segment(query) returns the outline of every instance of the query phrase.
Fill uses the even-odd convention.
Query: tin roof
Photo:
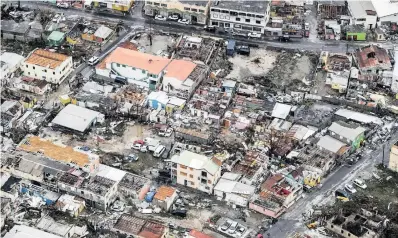
[[[25,63],[27,63],[37,65],[43,67],[47,67],[53,69],[54,69],[60,65],[67,59],[69,58],[69,56],[57,53],[56,53],[41,49],[35,49],[29,56],[25,61]]]

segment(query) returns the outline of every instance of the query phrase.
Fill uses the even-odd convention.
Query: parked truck
[[[154,152],[159,145],[160,145],[160,141],[156,139],[150,138],[145,138],[144,141],[147,146],[148,150],[152,152]]]

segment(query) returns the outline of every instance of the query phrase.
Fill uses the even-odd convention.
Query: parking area
[[[249,235],[251,231],[249,228],[244,225],[230,219],[226,218],[222,218],[216,223],[218,224],[217,231],[222,234],[228,237],[233,237],[240,238],[249,237]]]

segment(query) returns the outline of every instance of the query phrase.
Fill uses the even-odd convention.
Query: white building
[[[372,29],[377,27],[377,13],[371,1],[347,1],[348,5],[348,8],[352,18],[351,24],[354,25],[362,25],[367,29]]]
[[[50,83],[56,84],[60,84],[73,69],[72,57],[65,55],[48,51],[41,49],[36,49],[32,51],[22,64],[21,68],[24,72],[24,75],[35,79],[44,80]]]
[[[393,23],[398,23],[398,3],[397,1],[383,0],[371,0],[372,3],[377,13],[378,19],[379,19],[378,24],[379,25],[386,23],[388,24]]]
[[[212,1],[210,8],[210,25],[216,26],[221,28],[225,28],[226,30],[239,32],[239,31],[264,33],[264,29],[268,21],[269,17],[269,12],[270,6],[269,1],[226,1],[220,0],[222,1]]]
[[[247,185],[243,183],[239,182],[235,179],[230,179],[232,173],[225,173],[222,177],[218,182],[214,189],[214,195],[221,199],[235,204],[246,208],[248,204],[255,192],[255,186]]]
[[[185,150],[178,155],[174,155],[171,159],[172,163],[172,180],[180,184],[211,194],[213,193],[213,189],[221,175],[221,166],[215,161],[203,155],[198,154]]]
[[[24,57],[15,53],[8,52],[4,52],[4,53],[0,55],[0,60],[1,72],[0,74],[1,80],[8,78],[18,69],[19,69],[24,59]]]

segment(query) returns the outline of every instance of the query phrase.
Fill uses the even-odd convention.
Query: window
[[[122,65],[123,68],[126,68],[126,65]]]
[[[230,26],[230,23],[224,23],[224,27],[227,28],[231,27]]]
[[[199,10],[192,8],[191,7],[191,11],[196,12]]]
[[[192,173],[191,175],[189,175],[190,178],[194,178],[193,177]]]
[[[224,13],[229,14],[229,11],[227,10],[221,10],[221,13]]]
[[[121,64],[117,63],[117,67],[120,67],[120,65]]]
[[[187,176],[187,173],[183,172],[180,172],[180,175],[183,176]]]
[[[26,65],[26,68],[28,68],[28,65]]]
[[[206,185],[205,189],[208,190],[211,188],[207,186]]]
[[[185,169],[187,169],[187,166],[181,165],[180,164],[180,168]]]
[[[206,11],[202,10],[199,10],[200,13],[204,13]]]
[[[214,21],[213,22],[212,20],[211,25],[215,26],[218,26],[218,22]]]
[[[28,75],[30,75],[30,72],[28,72]]]
[[[213,18],[218,18],[218,14],[213,14]]]
[[[250,19],[245,19],[246,24],[247,23],[250,23]]]
[[[35,69],[35,66],[33,66],[33,69]]]
[[[239,16],[246,16],[246,13],[239,13]]]
[[[55,75],[55,72],[53,72],[53,75]]]
[[[142,73],[145,74],[146,73],[145,70],[142,70]]]
[[[161,5],[159,3],[154,3],[153,5],[157,6]]]
[[[191,8],[184,7],[184,10],[189,11],[190,9]]]
[[[213,182],[210,180],[208,180],[208,184],[211,184]]]
[[[261,32],[261,28],[255,27],[253,27],[253,31]]]
[[[205,179],[201,179],[201,183],[204,184],[208,183],[207,182],[207,180]]]
[[[216,12],[220,12],[220,10],[218,9],[211,9],[211,11]]]
[[[247,14],[247,17],[254,17],[254,15],[252,14]]]
[[[235,16],[239,15],[238,14],[237,12],[232,11],[231,10],[230,15]]]
[[[84,194],[84,191],[81,191],[81,194]]]
[[[149,1],[148,0],[147,4],[150,5],[153,3]]]
[[[342,235],[344,232],[344,230],[341,230]]]
[[[259,18],[263,18],[265,17],[261,15],[257,15],[254,17]]]
[[[241,27],[241,25],[239,24],[234,24],[234,28],[240,29]]]
[[[331,229],[332,228],[335,226],[331,225]]]
[[[236,17],[236,21],[240,21],[241,19],[242,18]]]
[[[191,181],[192,182],[190,182],[193,187],[195,185],[195,183]]]
[[[357,21],[366,21],[366,18],[358,18]]]
[[[207,177],[207,172],[203,171],[201,172],[201,176],[206,177]]]
[[[189,168],[191,172],[192,170],[193,172],[193,168]]]
[[[167,4],[161,4],[162,7],[167,7]]]
[[[256,20],[256,24],[261,24],[261,21],[260,20]]]

